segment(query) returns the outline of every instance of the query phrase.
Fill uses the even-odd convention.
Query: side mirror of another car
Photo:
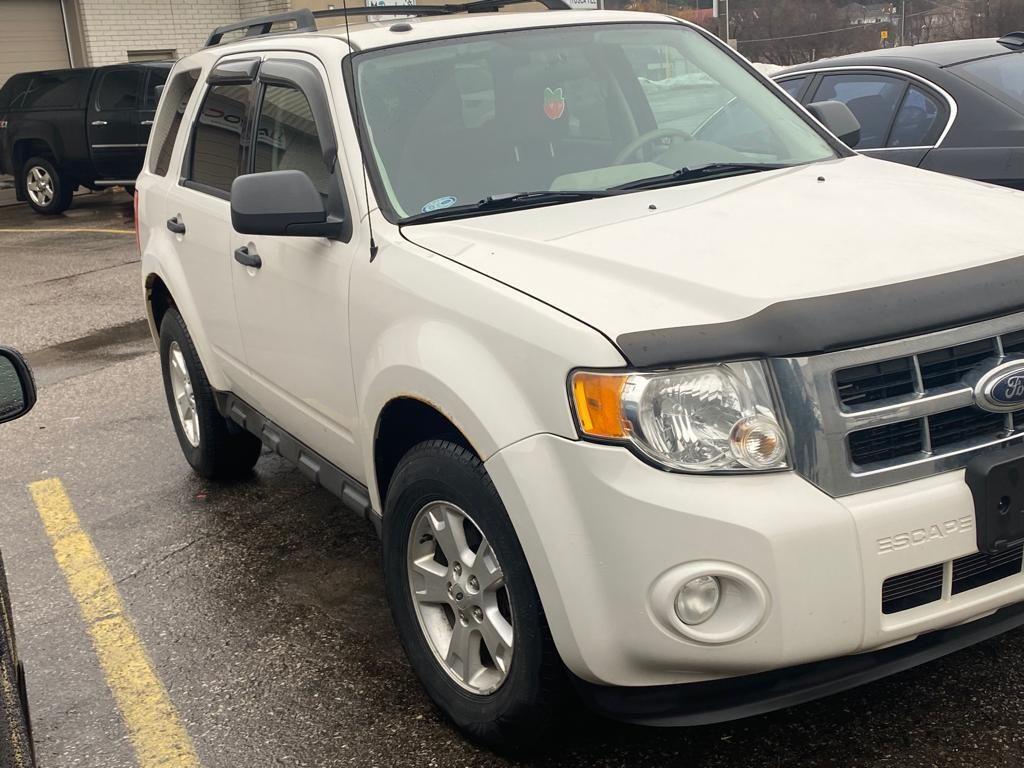
[[[861,127],[857,118],[846,104],[838,101],[830,100],[808,104],[806,108],[813,116],[848,146],[852,148],[860,142]]]
[[[231,215],[233,228],[241,234],[341,238],[344,220],[328,215],[324,199],[307,174],[298,170],[280,170],[239,176],[234,180],[231,190]]]
[[[18,352],[10,348],[0,347],[0,423],[13,420],[27,414],[36,403],[36,387],[28,364]]]

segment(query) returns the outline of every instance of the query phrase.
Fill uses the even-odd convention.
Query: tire
[[[27,704],[27,700],[23,699],[23,685],[22,670],[17,661],[9,594],[2,561],[0,559],[0,765],[16,768],[31,768],[34,764],[34,753]]]
[[[28,160],[22,168],[19,182],[29,205],[38,213],[45,215],[56,215],[62,213],[70,207],[75,186],[66,176],[62,174],[50,159],[36,156]]]
[[[502,751],[527,751],[541,742],[555,724],[566,690],[564,670],[552,641],[529,567],[503,504],[481,461],[471,451],[449,441],[433,440],[414,447],[399,463],[388,490],[383,525],[383,540],[386,589],[399,637],[411,664],[432,700],[457,727],[474,741]],[[423,516],[430,509],[437,515],[453,507],[469,516],[469,525],[463,528],[471,553],[483,541],[489,544],[503,577],[506,600],[497,599],[497,612],[509,622],[512,640],[503,679],[497,660],[503,651],[476,655],[472,641],[464,658],[475,658],[482,671],[474,678],[483,690],[475,689],[449,668],[443,656],[443,644],[432,638],[428,625],[443,634],[446,621],[452,634],[462,621],[456,611],[464,610],[470,632],[479,635],[478,645],[488,648],[479,616],[492,617],[495,606],[482,576],[476,583],[481,589],[471,596],[473,573],[481,573],[480,556],[466,562],[458,576],[452,558],[426,555],[429,567],[446,575],[433,575],[435,590],[446,591],[448,604],[423,605],[413,597],[410,558],[419,561],[431,547],[442,548],[443,532]],[[480,614],[472,613],[474,599],[485,605]],[[417,582],[417,591],[424,591],[426,582]],[[475,540],[470,526],[475,527],[481,536]],[[454,593],[446,587],[454,582]],[[426,531],[438,533],[434,539]]]
[[[196,473],[205,478],[217,480],[234,480],[248,474],[260,456],[262,446],[260,440],[223,417],[217,409],[213,392],[185,324],[176,308],[170,306],[161,322],[159,347],[165,392],[173,423],[183,454]],[[175,392],[176,385],[183,396],[183,414],[178,411]],[[184,377],[178,375],[184,366]]]

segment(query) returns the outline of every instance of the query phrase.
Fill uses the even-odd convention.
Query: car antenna
[[[370,259],[371,264],[375,259],[378,252],[378,247],[375,242],[372,225],[372,210],[370,210],[366,166],[363,154],[362,125],[360,114],[359,96],[351,61],[352,48],[350,40],[349,17],[347,10],[347,0],[343,0],[346,44],[350,52],[348,56],[349,62],[349,70],[352,76],[350,80],[353,91],[353,100],[354,120],[359,148],[364,194],[368,206],[367,219],[370,241],[369,245]]]

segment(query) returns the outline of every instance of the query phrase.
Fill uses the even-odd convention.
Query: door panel
[[[99,177],[103,179],[133,179],[138,175],[145,151],[145,143],[140,140],[139,125],[139,109],[144,73],[138,67],[109,69],[101,72],[98,76],[87,112],[88,134],[92,158]]]
[[[348,300],[350,274],[357,240],[345,243],[316,238],[251,236],[233,233],[230,248],[246,247],[262,259],[259,270],[232,262],[235,301],[250,378],[245,382],[246,396],[272,420],[358,479],[365,481],[362,460],[353,438],[358,423],[349,345]],[[300,170],[307,173],[326,200],[330,185],[341,182],[327,171],[322,159],[320,134],[305,94],[297,88],[268,85],[260,109],[253,160],[255,171]],[[322,68],[311,59],[288,53],[287,58],[305,60],[316,67],[322,82],[326,80]],[[333,103],[343,103],[343,94],[332,94]]]
[[[186,180],[171,187],[166,200],[164,218],[185,226],[185,233],[173,235],[175,247],[210,346],[217,360],[203,362],[208,365],[216,364],[232,385],[246,378],[243,346],[233,302],[230,207],[228,200],[231,184],[241,168],[242,140],[253,101],[254,85],[212,86],[204,95],[196,114],[194,127],[181,172]],[[236,119],[223,120],[228,112]]]

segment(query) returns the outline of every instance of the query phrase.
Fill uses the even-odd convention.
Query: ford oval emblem
[[[974,390],[975,402],[982,409],[993,412],[1008,412],[1024,408],[1024,361],[1014,360],[995,367],[981,376]]]

